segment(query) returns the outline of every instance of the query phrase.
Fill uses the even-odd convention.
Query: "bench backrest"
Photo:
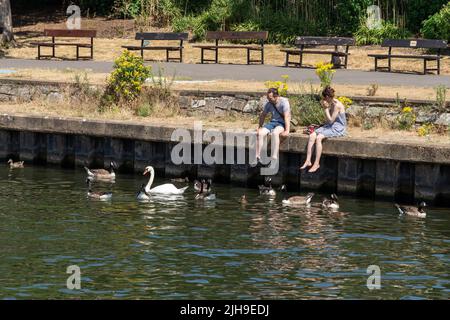
[[[304,36],[300,36],[296,38],[295,43],[297,45],[322,45],[343,46],[350,46],[355,45],[355,39],[351,38],[339,37],[316,37]]]
[[[68,29],[46,29],[44,30],[44,34],[45,36],[58,37],[81,37],[92,38],[96,36],[96,30],[87,30],[76,29],[72,30]]]
[[[411,48],[415,48],[442,49],[447,48],[447,40],[421,39],[385,39],[382,44],[382,47],[390,47]]]
[[[138,40],[187,40],[188,38],[188,33],[153,33],[147,32],[149,33],[136,33],[135,39]]]
[[[243,32],[235,31],[207,31],[206,36],[206,40],[263,40],[267,40],[268,36],[268,31],[241,31]]]

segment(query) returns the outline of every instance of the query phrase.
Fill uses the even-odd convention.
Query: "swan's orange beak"
[[[143,175],[144,175],[148,174],[148,170],[146,168],[143,173]]]

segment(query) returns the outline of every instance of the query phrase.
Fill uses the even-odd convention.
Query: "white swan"
[[[178,189],[175,185],[167,183],[153,188],[151,188],[154,179],[155,171],[154,173],[154,168],[151,166],[147,166],[144,171],[143,176],[150,172],[150,177],[148,182],[144,189],[145,193],[142,194],[142,191],[140,194],[141,197],[147,196],[151,194],[157,194],[176,195],[183,194],[188,187],[188,186]]]

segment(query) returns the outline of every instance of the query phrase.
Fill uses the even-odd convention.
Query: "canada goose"
[[[109,171],[104,169],[90,169],[85,166],[84,168],[86,171],[89,177],[91,177],[97,179],[114,180],[116,175],[115,174],[114,170],[115,164],[113,161],[111,161]]]
[[[112,197],[112,192],[96,192],[92,191],[91,185],[92,181],[92,177],[88,177],[86,180],[88,187],[87,197],[89,198],[101,200],[110,200]]]
[[[215,200],[217,195],[210,193],[211,187],[211,180],[209,179],[206,183],[205,180],[202,180],[201,184],[201,188],[199,192],[196,196],[195,199],[198,200]]]
[[[148,194],[164,194],[168,195],[183,194],[188,187],[188,186],[179,189],[174,185],[169,183],[158,186],[151,189],[155,174],[154,169],[152,166],[147,166],[144,171],[142,175],[150,174],[150,177],[145,187],[145,192]]]
[[[338,198],[336,194],[332,193],[334,194],[331,194],[331,199],[327,199],[325,198],[322,203],[322,208],[330,210],[338,210],[339,208]]]
[[[172,182],[187,183],[189,183],[189,178],[187,177],[183,178],[175,178],[171,179]]]
[[[423,218],[427,217],[426,216],[426,212],[422,209],[427,206],[425,202],[424,203],[423,201],[419,203],[418,207],[412,206],[406,206],[402,205],[394,204],[396,206],[400,213],[401,214]]]
[[[282,200],[282,203],[286,205],[309,205],[314,195],[314,193],[309,193],[305,196],[294,196],[290,197],[287,199]]]
[[[210,192],[211,191],[210,187],[212,183],[212,181],[213,180],[209,179],[207,181],[204,179],[200,180],[194,180],[194,190],[198,192],[201,190],[203,184],[204,191]],[[205,189],[206,182],[210,183],[209,184],[209,189]]]
[[[261,195],[271,196],[272,197],[276,196],[276,192],[272,187],[271,182],[271,178],[266,177],[264,185],[259,185],[258,187]]]
[[[150,198],[150,194],[146,192],[146,183],[142,184],[140,190],[137,194],[137,199],[140,200],[149,200]]]
[[[11,169],[16,168],[24,168],[24,161],[13,162],[12,158],[11,160],[10,158],[7,163],[7,165],[8,163]]]

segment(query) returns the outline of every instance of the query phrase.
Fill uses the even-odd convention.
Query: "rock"
[[[247,100],[241,99],[239,99],[235,98],[231,105],[231,110],[234,110],[239,112],[243,112],[243,110],[245,107],[247,103]]]
[[[54,104],[62,102],[64,98],[62,94],[57,92],[52,92],[47,95],[47,102]]]
[[[258,110],[259,105],[259,101],[255,100],[251,100],[247,102],[247,103],[244,107],[242,111],[245,113],[256,113]]]
[[[366,109],[366,115],[371,118],[378,117],[379,117],[387,113],[388,111],[388,109],[384,107],[375,107],[371,106]]]
[[[444,113],[439,116],[439,117],[435,122],[435,124],[441,125],[450,126],[450,113]]]
[[[178,100],[180,108],[185,109],[186,109],[190,106],[192,106],[192,98],[188,96],[179,96]]]
[[[362,115],[364,108],[362,106],[358,105],[351,105],[350,107],[346,109],[346,113],[349,115],[354,117]]]
[[[416,122],[419,123],[430,123],[435,122],[438,118],[439,115],[433,112],[419,111],[416,116]]]
[[[199,100],[195,100],[193,99],[191,103],[191,107],[193,108],[197,108],[204,107],[206,104],[206,100],[203,99]]]

